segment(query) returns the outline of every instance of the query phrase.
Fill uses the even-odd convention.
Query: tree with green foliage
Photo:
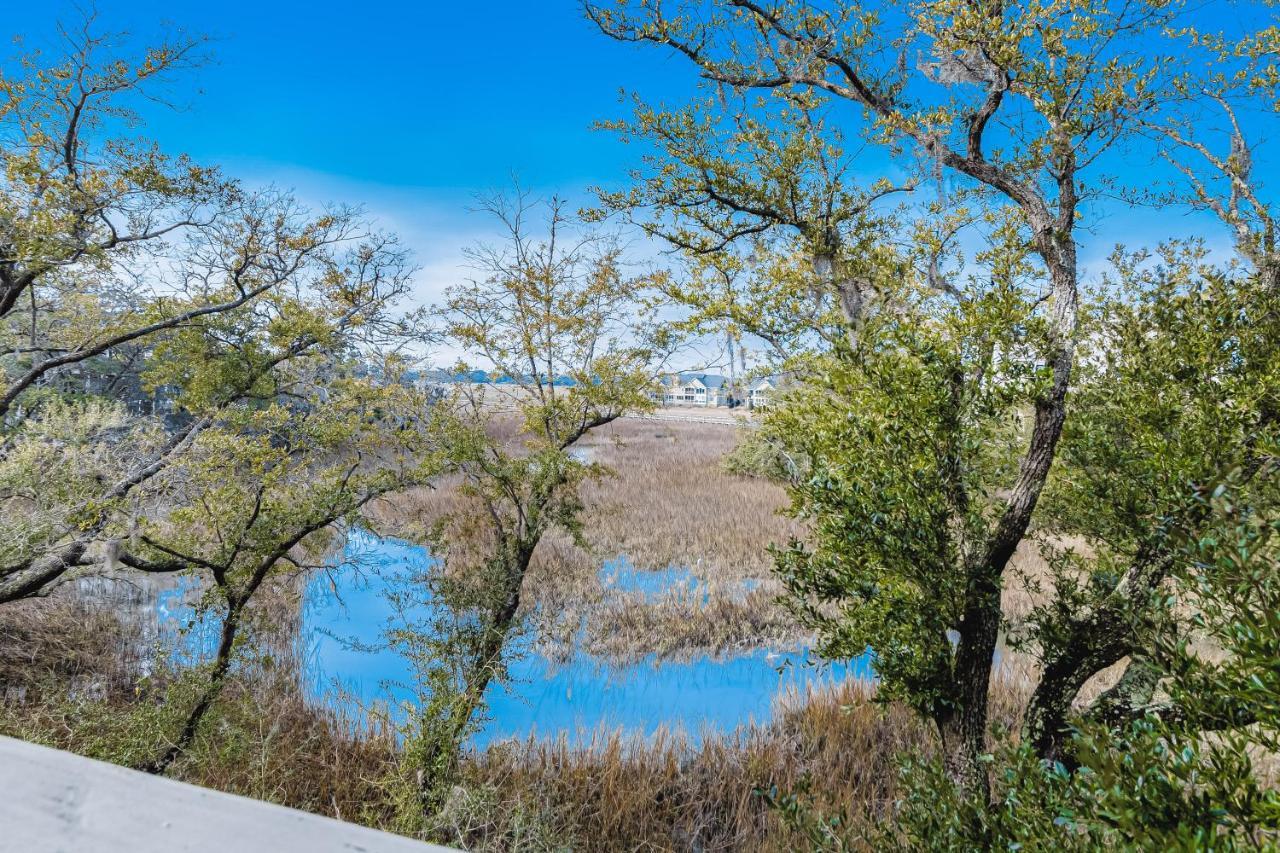
[[[369,500],[431,477],[433,456],[422,423],[430,401],[401,378],[406,358],[423,339],[419,312],[401,312],[413,267],[393,237],[374,232],[350,209],[312,213],[278,189],[248,190],[211,169],[161,153],[153,142],[124,135],[141,120],[130,104],[158,98],[156,87],[191,64],[200,40],[182,39],[124,57],[128,45],[94,34],[91,18],[81,30],[64,32],[65,56],[23,58],[18,76],[3,76],[0,258],[0,603],[44,594],[88,573],[184,573],[205,593],[198,612],[216,621],[219,638],[210,661],[185,676],[200,683],[175,732],[163,731],[148,769],[162,773],[189,748],[258,626],[274,616],[255,609],[255,595],[306,559],[321,563],[341,525],[351,525]]]
[[[1266,503],[1253,503],[1254,488],[1238,470],[1194,500],[1195,530],[1173,526],[1169,544],[1178,557],[1164,590],[1162,619],[1177,624],[1149,634],[1152,644],[1130,663],[1147,683],[1159,682],[1159,699],[1141,710],[1106,697],[1101,713],[1076,719],[1070,739],[1070,764],[1043,761],[1031,743],[1003,745],[995,756],[995,793],[990,803],[962,795],[931,762],[912,761],[905,775],[907,791],[900,818],[879,842],[916,849],[972,849],[986,844],[1018,849],[1094,850],[1099,849],[1223,850],[1272,849],[1280,838],[1280,800],[1269,764],[1277,746],[1277,677],[1275,663],[1280,634],[1275,517]]]
[[[459,491],[459,508],[437,521],[429,537],[436,562],[422,579],[416,602],[427,604],[427,617],[412,619],[391,633],[391,643],[407,653],[419,674],[419,706],[414,709],[406,752],[419,792],[413,820],[431,819],[455,780],[459,749],[473,731],[490,685],[501,680],[525,611],[527,576],[539,544],[550,529],[565,531],[581,544],[581,484],[602,470],[574,453],[574,445],[585,435],[627,413],[648,409],[665,337],[645,299],[652,277],[628,274],[618,242],[575,221],[557,198],[542,202],[518,191],[514,196],[485,198],[481,206],[502,226],[502,243],[475,247],[468,253],[477,277],[449,289],[442,310],[442,340],[485,366],[484,382],[454,381],[433,409],[430,428],[447,482]],[[466,363],[457,366],[458,379],[472,375]]]
[[[405,290],[405,256],[390,238],[369,234],[351,210],[336,209],[314,216],[283,191],[248,191],[211,168],[163,153],[152,141],[128,135],[141,120],[132,105],[161,99],[163,84],[198,60],[199,39],[181,38],[130,54],[129,43],[96,34],[91,16],[82,29],[64,31],[65,55],[24,57],[0,79],[3,172],[0,183],[0,389],[0,602],[36,595],[91,567],[135,562],[112,544],[129,535],[141,488],[190,450],[207,428],[234,418],[232,408],[257,405],[269,396],[289,362],[323,351],[345,358],[351,340],[393,323],[386,306]],[[168,426],[152,414],[154,396],[182,415]]]
[[[1002,636],[1012,628],[1041,668],[1023,734],[1040,761],[1067,757],[1074,713],[1116,724],[1168,711],[1149,689],[1168,677],[1141,662],[1158,641],[1146,624],[1168,609],[1165,597],[1182,563],[1169,535],[1174,521],[1197,530],[1195,502],[1237,467],[1261,483],[1271,426],[1270,387],[1266,347],[1246,367],[1233,364],[1232,301],[1266,285],[1273,260],[1271,223],[1239,124],[1220,129],[1193,119],[1214,104],[1274,105],[1274,30],[1247,20],[1239,33],[1204,34],[1177,2],[964,3],[934,0],[883,12],[855,2],[725,0],[706,3],[588,2],[588,16],[615,40],[659,45],[691,62],[704,81],[706,97],[675,111],[638,104],[634,118],[611,126],[648,147],[629,191],[602,194],[605,209],[622,210],[648,231],[693,254],[725,252],[747,239],[784,263],[807,259],[809,270],[758,282],[732,306],[694,280],[678,297],[696,312],[734,316],[769,333],[780,322],[769,307],[820,344],[800,359],[807,381],[764,428],[807,464],[793,492],[795,510],[814,524],[811,539],[782,553],[779,567],[797,612],[819,630],[822,652],[839,658],[875,649],[883,696],[902,699],[937,724],[946,774],[961,795],[985,806],[989,793],[989,692]],[[1092,202],[1117,195],[1196,206],[1218,213],[1236,233],[1243,269],[1211,274],[1195,263],[1169,261],[1155,273],[1128,259],[1117,266],[1122,291],[1083,310],[1077,239]],[[1052,570],[1041,591],[1048,601],[1020,625],[1010,625],[1000,604],[1018,549],[1043,548]],[[1180,351],[1173,308],[1214,289],[1214,274],[1231,280],[1232,299],[1205,297],[1207,333],[1223,334],[1192,353]],[[1162,198],[1126,174],[1150,137],[1183,154]],[[1077,707],[1082,687],[1104,669],[1128,660],[1120,685],[1089,706]],[[1131,342],[1092,316],[1092,308],[1114,320],[1123,308],[1141,318],[1149,337]],[[1250,379],[1198,385],[1192,379],[1238,368]],[[1148,272],[1167,305],[1140,298]],[[1079,549],[1061,544],[1069,531],[1088,543]],[[1176,57],[1186,50],[1206,61],[1188,66]],[[1141,347],[1118,369],[1127,346]],[[829,334],[833,316],[846,334]]]
[[[331,557],[346,531],[360,525],[360,511],[375,498],[427,482],[436,472],[434,446],[424,425],[431,403],[426,393],[400,380],[401,365],[389,357],[378,372],[357,369],[377,352],[353,347],[357,336],[368,342],[401,284],[396,276],[385,294],[374,284],[361,308],[335,316],[332,306],[313,300],[295,300],[280,313],[279,323],[263,341],[263,326],[222,324],[216,337],[208,329],[188,330],[157,350],[153,370],[174,379],[179,372],[192,395],[178,399],[191,417],[207,417],[198,397],[207,390],[200,377],[221,390],[229,372],[252,365],[261,378],[248,405],[218,408],[218,418],[200,430],[183,454],[138,490],[137,503],[153,510],[130,530],[128,550],[118,544],[107,556],[131,568],[193,575],[203,593],[195,614],[214,623],[219,637],[207,667],[197,670],[204,684],[178,730],[146,769],[161,773],[190,746],[242,653],[253,648],[255,633],[269,636],[282,614],[254,607],[255,597],[263,588],[309,573],[340,570]],[[280,362],[281,351],[296,350],[313,335],[327,344]]]

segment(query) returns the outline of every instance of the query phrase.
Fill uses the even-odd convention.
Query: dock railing
[[[272,804],[210,790],[18,740],[0,736],[0,851],[12,853],[323,853],[449,853],[447,848]]]

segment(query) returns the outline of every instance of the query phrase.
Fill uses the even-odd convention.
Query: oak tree
[[[933,0],[885,10],[854,2],[725,0],[709,3],[622,0],[585,6],[603,33],[623,42],[655,45],[688,62],[703,82],[703,97],[675,110],[638,103],[634,117],[611,125],[644,146],[645,158],[626,191],[602,194],[605,209],[619,210],[681,250],[699,255],[734,250],[743,240],[771,242],[774,257],[809,260],[808,277],[761,278],[745,303],[766,336],[777,323],[770,306],[792,307],[808,291],[818,319],[837,309],[846,335],[806,359],[809,381],[770,428],[807,460],[806,477],[793,488],[796,510],[814,520],[813,539],[784,553],[780,566],[798,612],[817,627],[827,654],[852,655],[874,648],[885,694],[904,698],[937,724],[948,775],[964,790],[986,800],[990,685],[1002,634],[1010,627],[1000,605],[1015,552],[1041,544],[1054,555],[1050,515],[1040,529],[1037,512],[1062,448],[1083,335],[1079,242],[1092,206],[1115,196],[1151,203],[1153,180],[1133,168],[1150,156],[1152,138],[1181,153],[1160,204],[1191,204],[1216,212],[1235,230],[1244,265],[1266,280],[1274,255],[1267,205],[1251,175],[1247,136],[1234,119],[1216,140],[1197,119],[1209,104],[1274,102],[1273,30],[1251,18],[1233,32],[1205,33],[1180,3],[1085,0],[968,3]],[[1065,557],[1091,584],[1064,570],[1049,585],[1059,609],[1031,617],[1044,630],[1033,644],[1043,675],[1027,717],[1027,736],[1047,759],[1063,755],[1071,707],[1084,683],[1108,665],[1135,658],[1148,638],[1131,625],[1134,612],[1150,613],[1174,566],[1164,519],[1231,461],[1253,454],[1239,436],[1188,480],[1163,481],[1148,512],[1127,515],[1127,538],[1113,549]],[[683,295],[696,311],[728,311],[695,286]],[[1103,523],[1097,504],[1080,506],[1081,519]],[[1091,544],[1107,542],[1105,531],[1083,524]],[[1265,407],[1251,410],[1255,430],[1266,422]],[[1179,56],[1193,49],[1203,61],[1187,66]],[[1110,349],[1090,347],[1091,358],[1111,358]]]

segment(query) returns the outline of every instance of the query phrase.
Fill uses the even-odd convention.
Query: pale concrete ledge
[[[444,848],[275,805],[205,789],[0,736],[0,852],[29,853],[255,853],[448,853]]]

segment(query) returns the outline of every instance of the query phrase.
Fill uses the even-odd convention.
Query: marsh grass
[[[128,766],[144,762],[167,744],[167,734],[175,732],[205,678],[203,668],[182,666],[174,652],[175,636],[158,633],[155,622],[133,601],[140,592],[126,584],[102,580],[91,591],[67,589],[46,598],[13,603],[0,610],[0,733]],[[337,704],[316,704],[307,693],[303,657],[286,631],[296,627],[285,610],[289,598],[281,591],[268,597],[286,632],[257,637],[263,644],[240,662],[197,741],[170,774],[182,781],[376,826],[390,822],[382,780],[396,758],[394,730],[377,716],[358,715]]]
[[[97,595],[77,594],[31,599],[4,606],[0,620],[0,683],[5,703],[36,701],[51,684],[70,694],[92,697],[114,694],[132,684],[143,669],[143,662],[150,657],[149,634],[142,616],[143,593],[132,587],[98,584]]]
[[[460,783],[428,827],[436,839],[473,850],[625,850],[776,851],[807,848],[805,839],[763,793],[795,794],[802,810],[825,819],[839,815],[841,831],[854,848],[867,848],[896,814],[899,760],[904,753],[931,754],[935,746],[931,729],[899,704],[874,702],[874,685],[851,682],[781,697],[771,721],[695,738],[673,730],[642,739],[602,729],[586,739],[509,741],[464,756]],[[730,425],[624,420],[594,434],[580,449],[613,473],[585,487],[587,551],[558,534],[541,542],[529,582],[532,615],[551,646],[585,642],[590,651],[625,660],[648,653],[669,657],[799,642],[799,631],[777,604],[768,545],[804,535],[803,525],[784,516],[785,493],[772,482],[728,473],[720,461],[737,439]],[[171,771],[184,781],[394,831],[404,831],[406,781],[395,728],[384,714],[314,699],[300,647],[296,584],[262,599],[277,632],[256,635],[260,648],[244,659],[189,753]],[[181,669],[158,647],[155,626],[140,618],[136,590],[103,588],[0,608],[0,732],[128,765],[155,752],[187,706],[202,671]],[[378,530],[418,541],[444,516],[474,517],[466,497],[447,484],[386,499],[370,513]],[[1031,658],[1008,652],[992,686],[993,717],[1001,731],[1014,733],[1037,671]],[[686,565],[699,583],[648,596],[602,584],[599,566],[622,553],[639,572]],[[1037,601],[1033,583],[1005,591],[1006,612],[1021,619]],[[1044,577],[1048,571],[1038,553],[1017,555],[1026,578]]]
[[[776,604],[777,586],[771,583],[746,591],[726,591],[713,585],[706,589],[676,590],[651,598],[635,593],[625,593],[606,596],[585,626],[581,644],[591,655],[613,661],[632,662],[649,653],[659,659],[682,659],[700,651],[716,655],[761,648],[786,649],[797,645],[799,632],[792,618]]]
[[[733,733],[705,736],[697,744],[682,733],[662,731],[643,741],[601,731],[582,748],[565,740],[516,742],[496,746],[471,759],[467,779],[476,790],[488,792],[487,803],[503,805],[468,823],[456,841],[481,850],[519,850],[518,829],[536,821],[555,830],[550,834],[565,850],[795,850],[803,845],[760,793],[803,791],[806,807],[828,814],[843,813],[855,834],[892,815],[896,793],[895,755],[902,749],[930,749],[928,733],[902,708],[874,706],[867,686],[846,683],[843,687],[785,700],[773,724],[746,726]]]
[[[805,524],[785,514],[789,502],[783,487],[766,479],[732,473],[723,462],[740,441],[742,427],[735,424],[623,418],[592,432],[574,447],[586,460],[601,464],[608,472],[583,486],[585,551],[559,532],[549,533],[538,546],[526,585],[526,613],[537,637],[539,649],[553,658],[565,659],[577,641],[593,654],[622,663],[649,655],[677,659],[763,647],[787,649],[805,645],[811,638],[776,601],[782,589],[772,574],[771,546],[805,538]],[[417,489],[382,500],[369,513],[380,532],[422,542],[433,525],[446,516],[475,520],[483,514],[457,491],[457,481],[444,481],[433,489]],[[640,572],[685,567],[699,583],[695,595],[678,589],[656,596],[639,595],[601,583],[601,566],[621,556]],[[1006,611],[1014,620],[1023,618],[1044,595],[1034,587],[1048,577],[1047,566],[1035,546],[1022,545],[1004,597]],[[493,428],[512,442],[520,440],[513,423],[499,421]],[[478,555],[485,545],[482,529],[469,538]]]
[[[603,729],[582,740],[511,740],[464,754],[460,784],[428,827],[436,839],[468,849],[488,851],[565,850],[775,851],[805,849],[804,839],[761,792],[794,793],[806,813],[841,817],[841,831],[857,850],[893,820],[898,796],[897,761],[903,753],[931,754],[935,744],[931,729],[900,705],[875,703],[873,686],[860,681],[782,695],[771,721],[695,738],[670,730],[642,739]],[[305,687],[304,661],[294,645],[277,636],[275,642],[246,655],[191,750],[170,772],[180,780],[384,829],[403,832],[406,784],[396,731],[384,716],[314,699]],[[174,669],[170,657],[139,655],[155,636],[145,620],[132,619],[111,595],[61,595],[0,609],[0,671],[6,700],[0,710],[0,732],[127,765],[154,754],[181,717],[199,682],[200,670]],[[994,683],[995,716],[1006,730],[1016,730],[1027,684],[1006,668]],[[272,606],[287,608],[292,600],[282,594]]]
[[[935,735],[917,716],[897,703],[877,704],[873,685],[852,680],[838,685],[792,691],[778,698],[771,722],[744,726],[732,733],[706,734],[697,741],[680,732],[662,731],[644,740],[601,730],[588,740],[524,740],[495,745],[467,760],[467,790],[458,792],[450,814],[451,841],[469,849],[511,851],[523,850],[788,851],[812,847],[762,794],[795,795],[802,811],[825,820],[839,816],[840,834],[852,849],[876,849],[895,817],[899,795],[898,768],[903,754],[934,755]],[[1028,690],[1019,676],[1003,667],[993,681],[993,714],[1000,730],[1016,732]]]
[[[724,583],[769,577],[773,563],[767,547],[805,536],[804,525],[782,514],[789,502],[783,488],[769,480],[730,473],[723,465],[724,457],[737,445],[738,431],[734,425],[623,419],[592,433],[583,444],[593,459],[615,471],[615,476],[589,484],[585,492],[591,543],[601,554],[625,554],[638,569],[661,569],[671,565],[687,566],[704,579]]]
[[[678,659],[762,646],[795,647],[807,638],[776,600],[780,587],[772,578],[769,546],[804,537],[804,526],[783,513],[789,502],[782,487],[767,480],[730,473],[722,462],[739,438],[733,423],[694,423],[669,420],[621,419],[591,433],[573,449],[606,472],[583,486],[585,550],[560,531],[547,534],[537,548],[526,585],[526,612],[545,652],[562,657],[578,638],[595,654],[625,662],[650,654]],[[430,489],[416,489],[381,501],[368,512],[378,531],[420,542],[442,518],[475,519],[483,516],[451,480]],[[660,571],[672,567],[687,567],[706,595],[666,594],[649,598],[614,589],[601,582],[600,566],[622,556],[638,571]],[[479,554],[485,545],[481,530],[470,539]],[[509,424],[499,430],[514,442],[519,437]]]

